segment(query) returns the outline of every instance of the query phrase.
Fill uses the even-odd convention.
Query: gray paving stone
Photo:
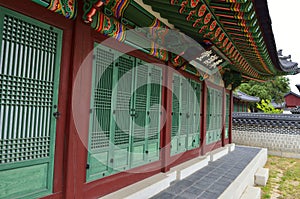
[[[234,164],[231,162],[227,162],[223,164],[222,163],[222,168],[232,168]]]
[[[223,178],[222,181],[217,182],[219,183],[226,186],[226,189],[232,182],[232,180],[227,180]]]
[[[203,193],[196,199],[217,199],[218,198],[220,194],[215,193],[208,191],[207,191]]]
[[[176,198],[181,199],[191,199],[195,198],[206,199],[214,199],[219,197],[234,180],[244,169],[260,150],[260,149],[245,147],[236,147],[235,151],[234,151],[223,157],[214,162],[209,162],[209,165],[201,169],[185,179],[180,181],[175,181],[169,188],[164,191],[153,197],[155,199],[167,199],[165,198],[172,199]]]
[[[201,181],[197,182],[194,184],[193,185],[198,188],[201,189],[205,190],[210,186],[212,185],[212,181],[211,183],[204,181]]]
[[[210,163],[209,166],[214,167],[219,167],[221,162],[223,161],[220,161],[220,159],[216,161]]]
[[[193,183],[193,182],[185,180],[180,180],[182,181],[179,181],[176,183],[172,185],[166,190],[167,192],[172,193],[176,195],[182,192],[190,187]]]
[[[207,166],[202,169],[200,169],[204,172],[209,173],[215,169],[215,167],[211,167],[210,165],[208,166]]]
[[[241,164],[236,164],[233,168],[243,169],[249,164],[239,163]]]
[[[219,195],[221,195],[221,193],[223,193],[227,187],[227,185],[220,183],[216,183],[212,184],[209,188],[208,186],[208,190],[215,193]]]
[[[225,178],[224,176],[217,182],[215,183],[218,184],[228,185],[233,182],[233,179],[231,179]]]
[[[186,199],[198,199],[196,198],[200,195],[198,194],[196,194],[184,191],[184,192],[181,193],[180,196]],[[202,194],[202,193],[203,192],[199,193]]]
[[[177,196],[173,199],[188,199],[188,198],[181,195]]]
[[[217,181],[224,173],[220,174],[214,172],[214,173],[209,174],[207,177],[210,177],[208,178],[215,180],[213,181]]]
[[[186,192],[187,192],[199,195],[203,193],[204,191],[204,190],[194,186],[192,186],[185,191]]]
[[[200,180],[208,183],[212,183],[216,181],[217,179],[211,177],[211,175],[208,175],[206,176]]]
[[[202,169],[198,171],[191,175],[196,176],[194,175],[201,177],[203,177],[209,174],[210,173],[206,171]]]
[[[243,168],[232,168],[230,171],[231,174],[235,175],[241,173],[241,170],[242,172]]]
[[[183,180],[190,181],[192,184],[198,181],[199,180],[201,179],[199,177],[194,179],[192,178],[186,178]]]
[[[222,167],[216,169],[212,172],[217,173],[221,173],[219,174],[224,173],[225,173],[225,169]]]
[[[224,179],[228,181],[232,181],[237,178],[238,175],[226,174],[223,176],[222,175],[223,179]]]
[[[150,199],[171,199],[175,197],[176,196],[172,194],[164,191],[162,192],[161,192]]]

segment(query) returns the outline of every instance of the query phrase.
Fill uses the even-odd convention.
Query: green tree
[[[283,112],[282,110],[275,109],[273,105],[270,102],[270,100],[266,100],[262,99],[260,103],[257,103],[257,108],[264,112],[264,113],[279,114]]]
[[[276,103],[280,103],[284,102],[284,95],[290,91],[289,83],[289,79],[286,77],[277,77],[273,80],[271,80],[263,83],[254,81],[250,81],[247,83],[242,83],[239,87],[238,89],[243,92],[249,95],[254,96],[260,97],[261,101],[263,99],[272,101],[273,99]]]

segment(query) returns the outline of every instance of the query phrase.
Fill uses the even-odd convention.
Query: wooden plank
[[[2,179],[0,182],[0,198],[13,198],[22,196],[23,197],[35,197],[43,195],[50,194],[51,190],[49,190],[50,185],[48,177],[49,167],[49,163],[44,164],[36,165],[7,170],[0,171],[0,179]]]

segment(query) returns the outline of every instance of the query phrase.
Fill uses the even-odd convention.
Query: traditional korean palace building
[[[297,108],[295,107],[300,106],[300,95],[294,92],[291,91],[284,96],[287,109],[288,108]],[[297,85],[297,87],[299,90],[300,92],[300,85]]]
[[[231,115],[233,107],[233,90],[244,80],[268,81],[276,76],[297,73],[297,66],[279,60],[273,34],[266,0],[17,0],[0,0],[0,106],[0,198],[97,198],[108,194],[161,172],[167,172],[173,167],[231,142]]]
[[[285,100],[285,108],[286,106],[287,110],[289,110],[294,114],[300,114],[300,95],[291,91],[284,96]],[[300,93],[300,84],[297,84],[296,86]]]
[[[250,109],[250,105],[248,104],[252,102],[256,103],[260,101],[260,99],[259,97],[251,96],[247,95],[247,94],[240,91],[235,92],[237,93],[233,93],[233,112],[248,112]]]

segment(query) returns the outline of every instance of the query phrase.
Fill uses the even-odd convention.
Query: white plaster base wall
[[[281,134],[277,133],[257,132],[246,131],[236,130],[232,130],[232,141],[237,144],[251,146],[268,148],[269,154],[277,155],[285,157],[300,158],[300,135]]]

